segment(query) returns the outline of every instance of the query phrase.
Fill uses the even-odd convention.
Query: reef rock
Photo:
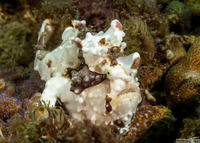
[[[96,34],[88,33],[84,21],[72,20],[73,27],[67,27],[62,35],[62,44],[51,52],[40,50],[37,51],[34,64],[34,69],[39,72],[42,79],[46,81],[46,85],[41,99],[47,103],[50,101],[50,106],[54,106],[58,97],[62,103],[64,103],[71,115],[78,120],[89,119],[94,123],[111,123],[117,120],[121,120],[124,126],[127,127],[131,120],[132,116],[136,111],[138,105],[141,101],[141,97],[139,88],[139,84],[136,77],[138,65],[139,65],[140,57],[139,53],[132,53],[131,55],[124,57],[123,53],[126,43],[122,42],[125,33],[123,32],[121,23],[117,20],[113,20],[111,23],[111,27],[104,33],[102,31]]]
[[[199,56],[200,50],[200,38],[197,38],[195,42],[193,44],[188,51],[188,52],[185,57],[181,59],[181,61],[171,68],[168,72],[165,79],[166,90],[167,94],[167,98],[168,106],[171,107],[176,107],[180,106],[181,108],[185,107],[185,105],[192,101],[195,97],[199,95],[200,91],[199,89],[200,79],[200,73],[199,75],[200,67],[200,63],[199,59],[200,55]],[[194,103],[195,102],[191,103],[194,104]]]
[[[133,119],[130,125],[129,130],[126,134],[131,140],[133,140],[138,143],[158,142],[162,141],[163,142],[167,143],[168,142],[173,142],[174,138],[175,130],[175,124],[176,120],[172,114],[171,110],[163,106],[158,105],[154,106],[150,105],[143,105],[138,107]]]

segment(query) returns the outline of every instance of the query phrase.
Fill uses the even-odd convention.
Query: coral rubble
[[[125,143],[131,142],[129,139],[118,133],[116,127],[114,126],[102,124],[93,124],[90,120],[78,121],[66,115],[62,108],[51,108],[46,105],[42,107],[40,103],[37,109],[34,109],[28,113],[29,117],[28,119],[24,120],[23,116],[20,116],[20,114],[17,114],[8,120],[9,127],[4,128],[9,130],[9,134],[5,135],[6,139],[0,137],[0,141],[5,142],[12,142],[13,140],[16,142],[54,142],[88,142],[92,143],[101,142],[109,142],[116,143],[120,142]],[[5,127],[3,122],[1,127]],[[41,112],[38,114],[38,108]],[[46,118],[48,113],[48,118]]]

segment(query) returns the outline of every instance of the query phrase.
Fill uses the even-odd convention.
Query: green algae
[[[8,66],[15,66],[31,60],[33,60],[29,57],[34,57],[27,53],[32,53],[32,45],[30,45],[30,41],[31,29],[27,27],[23,24],[16,21],[15,21],[11,23],[9,23],[0,27],[1,28],[0,37],[0,65],[3,66],[7,65]]]
[[[180,131],[181,133],[181,137],[179,138],[191,138],[200,136],[200,119],[195,119],[187,118],[183,120],[184,126],[184,128]]]
[[[200,16],[200,1],[198,0],[185,0],[185,3],[190,7],[191,11],[194,16]]]
[[[191,15],[191,13],[190,9],[185,3],[178,1],[173,1],[169,3],[167,7],[168,14],[175,14],[179,17],[182,22],[186,21],[186,20],[190,19]]]

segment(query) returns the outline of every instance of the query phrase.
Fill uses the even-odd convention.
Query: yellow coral
[[[47,109],[48,108],[43,107],[45,106],[41,106],[39,107],[35,110],[35,114],[37,118],[37,119],[41,121],[47,119],[49,117],[49,113]]]

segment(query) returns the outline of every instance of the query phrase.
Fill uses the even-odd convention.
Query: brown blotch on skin
[[[98,84],[102,82],[106,79],[106,75],[104,74],[99,74],[95,72],[90,71],[87,66],[87,68],[81,70],[73,75],[72,76],[71,78],[72,82],[71,86],[70,91],[74,92],[75,94],[79,94],[85,89]]]
[[[77,38],[78,36],[81,40],[85,39],[86,34],[89,30],[88,29],[83,23],[80,22],[75,25],[75,29],[79,30],[78,31],[78,33]]]
[[[120,22],[118,20],[117,22],[116,20],[115,25],[120,31],[122,30],[122,26]]]
[[[52,61],[50,60],[49,59],[47,63],[46,63],[49,69],[51,67]]]
[[[75,43],[76,44],[78,48],[82,48],[82,41],[80,40],[74,40],[73,38],[72,43]]]
[[[103,45],[107,42],[106,41],[105,38],[103,38],[99,40],[99,43]]]
[[[138,67],[140,61],[140,57],[138,57],[135,59],[134,60],[131,68],[133,68],[133,69]]]
[[[103,67],[107,62],[108,61],[104,60],[96,66],[95,67],[95,71],[100,72],[101,72],[102,65]]]
[[[111,64],[111,66],[114,66],[118,64],[116,59],[119,57],[123,56],[123,53],[120,52],[120,47],[116,46],[112,47],[108,52],[109,56],[108,56],[110,60]]]
[[[84,24],[80,22],[76,24],[75,27],[77,29],[83,27],[84,25]]]
[[[125,126],[122,120],[120,119],[116,120],[113,122],[113,123],[119,127],[121,128],[125,127]]]
[[[106,114],[110,113],[112,111],[112,107],[110,103],[112,101],[112,97],[111,99],[107,94],[105,98],[106,103],[105,106],[106,110]]]

